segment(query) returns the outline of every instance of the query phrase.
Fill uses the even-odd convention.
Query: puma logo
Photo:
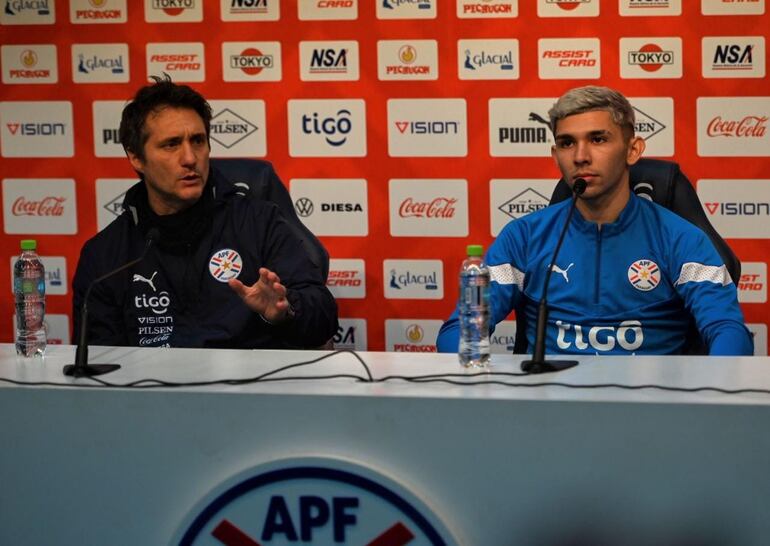
[[[156,288],[153,282],[153,280],[157,273],[155,270],[150,278],[146,278],[139,274],[133,274],[133,282],[144,282],[148,284],[152,288],[153,292],[156,292]]]
[[[569,283],[568,272],[570,268],[574,265],[574,263],[570,263],[568,267],[565,269],[560,268],[557,264],[553,264],[553,271],[562,275],[567,283]]]
[[[550,123],[537,113],[531,112],[528,119],[530,121],[534,121],[545,125],[550,127]]]

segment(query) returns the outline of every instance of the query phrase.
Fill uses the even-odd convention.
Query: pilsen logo
[[[230,67],[236,69],[240,69],[245,73],[249,75],[256,75],[260,73],[266,68],[272,68],[274,65],[273,55],[266,55],[256,48],[248,48],[242,51],[240,55],[230,55]]]
[[[12,207],[12,214],[15,216],[62,216],[64,209],[63,204],[67,198],[61,197],[48,196],[38,201],[28,201],[22,196],[15,200]]]
[[[152,5],[152,9],[160,9],[169,16],[177,16],[184,12],[185,9],[191,9],[195,7],[195,0],[153,0]]]
[[[708,123],[707,130],[708,137],[718,137],[722,136],[729,137],[756,138],[763,138],[766,134],[768,116],[751,116],[746,116],[739,120],[725,120],[720,116],[715,117]]]
[[[453,218],[456,211],[454,206],[458,200],[457,198],[438,197],[430,201],[416,202],[410,197],[402,202],[399,208],[399,215],[404,218],[409,217],[432,218]]]

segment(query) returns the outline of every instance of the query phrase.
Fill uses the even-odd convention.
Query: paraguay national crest
[[[628,270],[628,278],[630,283],[637,289],[641,291],[649,291],[655,288],[660,283],[660,270],[657,264],[651,260],[647,259],[641,259],[632,263]]]
[[[213,278],[220,282],[225,282],[238,277],[242,269],[242,259],[239,253],[235,250],[226,248],[215,252],[210,259],[209,264],[209,270]]]

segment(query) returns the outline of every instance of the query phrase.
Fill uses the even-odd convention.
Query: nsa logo
[[[628,278],[633,287],[641,291],[649,291],[655,288],[660,283],[660,271],[658,266],[654,261],[643,259],[632,263],[628,270]]]
[[[229,149],[249,136],[258,130],[256,126],[244,118],[240,116],[228,108],[226,108],[212,117],[210,134],[211,138],[224,147]]]
[[[242,258],[235,250],[229,249],[223,249],[218,251],[211,257],[209,265],[209,270],[213,278],[218,281],[223,283],[238,277],[242,268]]]

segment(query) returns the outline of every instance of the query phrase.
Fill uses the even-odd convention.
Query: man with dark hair
[[[151,230],[160,233],[141,263],[94,286],[89,301],[89,343],[104,345],[248,348],[303,348],[323,346],[337,329],[337,309],[318,265],[308,258],[300,241],[274,204],[237,195],[236,189],[209,165],[209,136],[211,109],[203,97],[188,86],[175,84],[166,76],[141,89],[123,111],[119,133],[129,161],[142,180],[126,192],[123,214],[83,246],[74,281],[74,340],[79,339],[80,312],[86,290],[93,280],[142,254]]]
[[[570,199],[509,222],[487,252],[486,261],[492,273],[491,300],[493,325],[507,317],[512,310],[523,314],[528,345],[534,346],[538,306],[546,284],[550,282],[545,346],[547,353],[602,354],[677,354],[683,351],[691,317],[712,355],[752,355],[753,344],[738,304],[736,289],[716,249],[701,230],[665,208],[636,196],[629,187],[629,169],[642,155],[646,142],[634,134],[634,111],[625,96],[605,87],[588,86],[567,91],[548,113],[555,143],[551,153],[569,187],[582,177],[587,187],[576,203],[577,213],[573,216],[551,276],[550,262],[560,233],[568,218]],[[437,344],[441,352],[457,352],[459,339],[458,310],[440,329]]]

